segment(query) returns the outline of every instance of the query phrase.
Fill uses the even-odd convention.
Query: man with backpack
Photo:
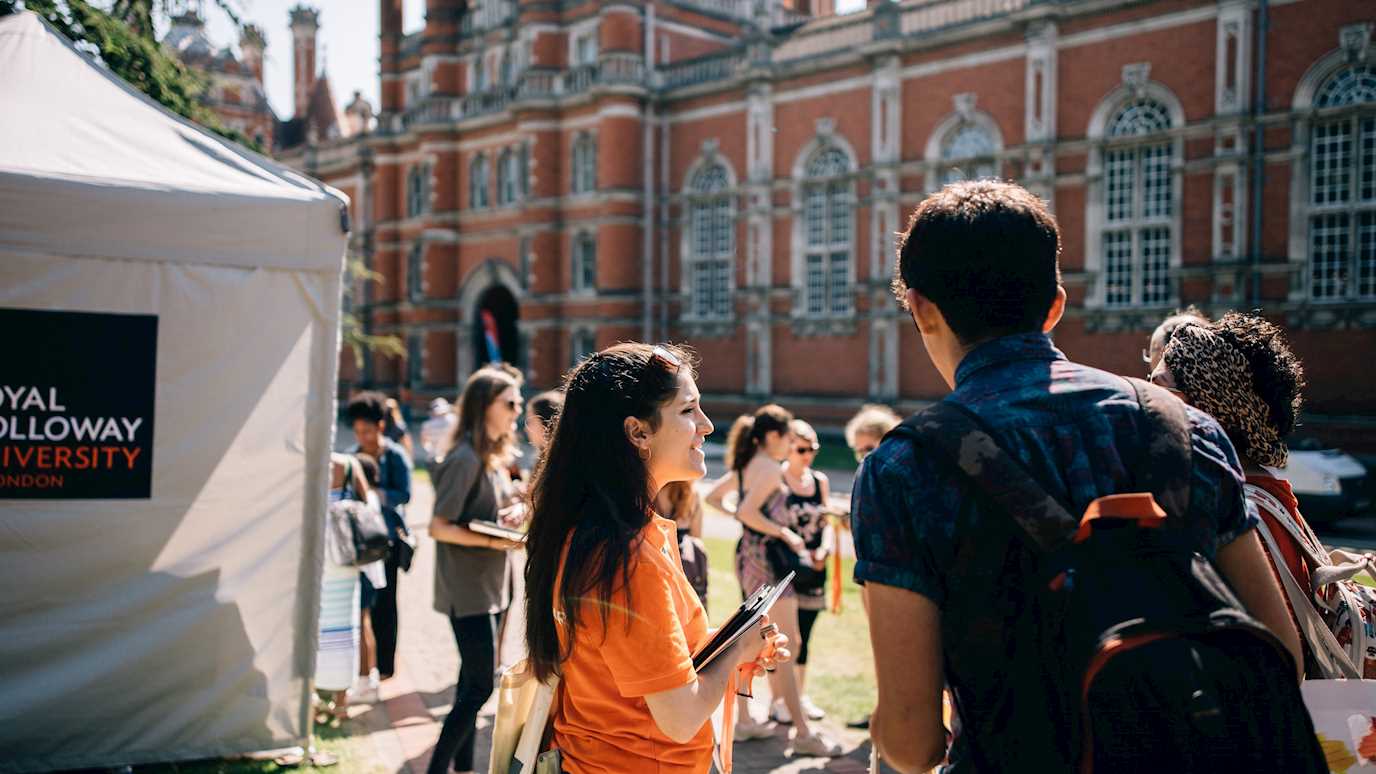
[[[866,462],[852,492],[857,581],[864,584],[879,688],[871,735],[884,761],[901,772],[923,772],[948,756],[941,695],[949,688],[954,712],[948,771],[1316,771],[1326,770],[1296,684],[1299,638],[1253,528],[1236,453],[1217,423],[1159,388],[1070,362],[1048,336],[1065,310],[1066,294],[1059,281],[1059,228],[1041,200],[1016,185],[988,180],[951,184],[919,204],[901,247],[894,285],[950,395],[893,430]]]

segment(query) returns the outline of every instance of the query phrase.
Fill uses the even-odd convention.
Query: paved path
[[[432,609],[435,544],[423,534],[430,515],[434,495],[428,484],[417,483],[407,518],[421,538],[413,569],[399,580],[400,633],[396,676],[383,683],[379,705],[353,708],[351,724],[369,736],[379,767],[388,772],[423,774],[429,764],[431,748],[438,737],[441,724],[452,703],[459,660],[447,619]],[[869,751],[865,733],[831,728],[850,755],[841,759],[789,758],[784,754],[787,746],[786,729],[780,727],[773,739],[738,743],[735,753],[735,771],[739,774],[804,774],[862,774],[866,769]],[[487,772],[492,703],[479,718],[478,772]],[[504,654],[509,660],[518,657],[519,635],[508,639]],[[713,533],[729,529],[726,518],[713,522]],[[762,717],[766,704],[761,700],[753,711]]]

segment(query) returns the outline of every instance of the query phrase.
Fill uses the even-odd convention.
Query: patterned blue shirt
[[[1041,733],[1053,733],[1061,719],[1047,719],[1046,704],[1036,696],[1012,697],[1012,671],[1037,668],[1015,657],[1011,620],[1023,613],[1024,588],[1035,572],[1034,558],[1020,541],[1011,518],[972,496],[970,483],[950,462],[933,458],[904,438],[889,438],[864,461],[852,493],[852,516],[857,558],[854,578],[904,589],[929,597],[942,611],[942,642],[947,683],[954,689],[961,717],[997,718],[1005,748],[1032,753]],[[1135,490],[1132,465],[1143,442],[1138,421],[1141,410],[1130,385],[1119,376],[1070,362],[1044,334],[1018,334],[985,342],[968,353],[957,368],[955,389],[947,398],[976,413],[1003,450],[1020,461],[1043,488],[1078,516],[1094,498]],[[1243,475],[1233,446],[1212,417],[1190,408],[1193,465],[1188,512],[1179,526],[1190,531],[1197,550],[1208,557],[1255,525],[1243,494]],[[1020,733],[1017,719],[1039,711],[1043,728]],[[961,741],[951,755],[957,772]]]

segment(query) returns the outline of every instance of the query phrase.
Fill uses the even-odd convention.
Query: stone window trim
[[[1376,72],[1376,51],[1369,50],[1370,25],[1352,25],[1343,29],[1339,47],[1317,60],[1299,81],[1291,106],[1295,117],[1292,150],[1288,252],[1291,266],[1289,302],[1305,305],[1327,306],[1347,304],[1372,305],[1376,300],[1375,257],[1362,262],[1358,256],[1361,238],[1371,239],[1376,215],[1376,200],[1360,197],[1361,182],[1357,180],[1361,139],[1376,126],[1376,101],[1360,101],[1334,105],[1323,105],[1324,93],[1340,85],[1338,79],[1350,69]],[[1318,204],[1314,188],[1316,145],[1321,130],[1327,130],[1335,140],[1347,146],[1352,177],[1343,189],[1347,201]],[[1317,282],[1313,240],[1319,227],[1347,237],[1344,251],[1348,254],[1348,272],[1338,293],[1325,293]]]
[[[927,163],[926,186],[928,191],[935,191],[948,182],[961,179],[979,179],[985,177],[1001,177],[1003,169],[1001,154],[1004,148],[1003,135],[995,119],[985,111],[974,109],[972,103],[967,110],[956,109],[935,128],[925,148],[924,159]],[[961,152],[953,145],[967,132],[980,136],[987,149],[974,155]],[[976,173],[972,176],[966,173],[970,168]]]
[[[1091,117],[1087,132],[1090,148],[1086,178],[1085,270],[1091,280],[1084,307],[1091,312],[1141,308],[1168,310],[1179,306],[1179,275],[1182,263],[1183,162],[1184,142],[1180,131],[1186,124],[1182,103],[1168,87],[1147,77],[1149,70],[1145,64],[1124,66],[1124,82],[1101,100]],[[1129,159],[1135,150],[1151,149],[1159,153],[1159,146],[1165,146],[1169,185],[1166,203],[1170,214],[1148,218],[1143,213],[1144,185],[1139,170],[1144,168],[1141,152]],[[1132,276],[1129,298],[1115,304],[1107,298],[1105,246],[1111,232],[1128,235],[1128,254]],[[1113,160],[1116,153],[1120,163],[1132,163],[1131,216],[1111,226],[1108,209],[1109,161]],[[1166,251],[1165,296],[1142,302],[1146,290],[1145,241],[1150,236],[1153,249]],[[1169,126],[1149,134],[1113,135],[1113,121],[1133,120],[1126,111],[1148,109],[1149,102],[1160,108],[1158,119]]]
[[[680,252],[680,296],[683,301],[681,316],[684,322],[699,323],[727,322],[734,318],[735,281],[739,243],[737,231],[739,214],[737,202],[738,180],[729,161],[714,149],[705,149],[684,174],[685,185],[680,197],[681,219],[679,240]],[[725,275],[724,297],[704,301],[697,297],[699,273],[714,270]],[[700,227],[710,230],[706,240],[714,246],[706,255],[698,251]],[[726,231],[719,233],[723,213],[721,207],[725,208]]]
[[[858,156],[853,147],[844,137],[834,131],[831,121],[823,118],[818,124],[818,134],[803,147],[795,159],[792,170],[792,243],[790,267],[790,283],[794,301],[791,307],[791,316],[795,323],[810,321],[846,321],[855,318],[857,216],[858,200],[854,186],[860,175]],[[809,220],[807,216],[807,196],[814,186],[829,186],[838,183],[841,190],[824,192],[824,232],[831,237],[834,225],[845,224],[845,234],[828,242],[824,247],[809,244]],[[808,311],[813,299],[809,293],[808,270],[809,256],[823,255],[822,274],[827,291],[821,301],[823,308],[821,313]],[[833,159],[844,159],[844,172],[819,177],[809,175],[809,170],[823,153],[839,152]],[[838,205],[848,209],[848,215],[839,221],[833,208]],[[841,260],[843,277],[837,277],[834,262],[838,256]],[[843,279],[843,289],[834,289],[835,279]],[[836,308],[838,302],[844,303],[845,310]],[[816,246],[820,252],[808,250]]]
[[[568,68],[573,68],[595,64],[598,59],[600,51],[600,17],[594,16],[590,18],[574,23],[569,27],[567,44],[568,60]]]

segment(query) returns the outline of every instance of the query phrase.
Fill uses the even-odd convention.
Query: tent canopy
[[[0,363],[0,674],[0,774],[206,757],[299,743],[305,734],[316,645],[329,458],[334,426],[346,197],[184,121],[146,99],[76,49],[34,14],[0,17],[0,326],[8,348]]]
[[[88,254],[94,244],[104,256],[163,261],[169,253],[213,265],[336,270],[344,243],[344,195],[217,136],[169,112],[88,59],[32,12],[23,12],[0,20],[0,178],[0,234],[9,243],[73,255]],[[303,216],[314,226],[302,228]]]

